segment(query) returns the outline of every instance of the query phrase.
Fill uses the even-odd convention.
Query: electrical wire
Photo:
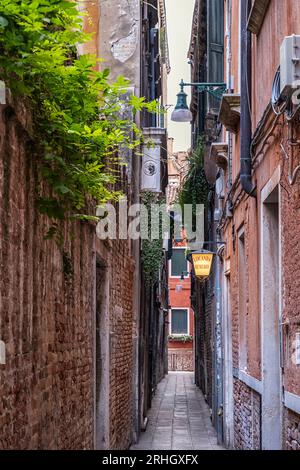
[[[279,116],[284,113],[287,107],[287,99],[283,100],[281,96],[280,81],[280,66],[279,66],[275,74],[272,87],[271,103],[273,111],[276,116]]]

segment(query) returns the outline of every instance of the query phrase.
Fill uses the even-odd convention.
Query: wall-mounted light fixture
[[[192,114],[187,104],[187,95],[184,91],[184,86],[192,86],[197,88],[198,92],[207,92],[215,98],[221,100],[221,99],[227,88],[226,83],[186,83],[181,80],[180,84],[180,91],[177,95],[177,103],[171,115],[171,120],[177,122],[191,122],[193,118]]]
[[[209,277],[211,272],[212,264],[215,253],[210,251],[205,250],[201,250],[192,252],[188,254],[187,259],[192,263],[196,277],[200,279],[205,279]]]

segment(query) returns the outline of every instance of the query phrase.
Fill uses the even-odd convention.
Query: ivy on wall
[[[193,336],[184,334],[180,335],[169,335],[168,338],[169,341],[181,342],[185,343],[189,342],[193,342]]]
[[[148,235],[148,239],[142,239],[141,252],[142,268],[147,285],[153,285],[159,278],[159,274],[163,256],[163,236],[162,229],[163,223],[159,211],[159,206],[165,204],[165,196],[150,191],[146,191],[141,194],[141,204],[143,204],[147,210],[146,214],[141,214],[141,224],[145,227],[147,227]],[[151,220],[159,224],[159,239],[152,239],[151,234]]]
[[[193,215],[195,218],[196,212],[196,204],[206,204],[210,187],[205,174],[204,165],[204,146],[203,139],[199,139],[197,146],[193,151],[188,154],[187,159],[187,163],[188,171],[185,177],[182,185],[178,193],[178,201],[183,211],[184,205],[193,205]]]
[[[86,203],[89,198],[99,204],[120,197],[111,187],[118,177],[116,170],[118,163],[117,151],[120,146],[133,149],[140,144],[141,133],[133,121],[121,118],[125,103],[122,97],[129,84],[122,76],[114,84],[109,84],[109,70],[96,71],[98,59],[90,55],[77,55],[77,47],[92,38],[83,32],[82,13],[79,14],[76,2],[67,0],[0,0],[0,79],[4,81],[15,99],[25,99],[33,120],[33,137],[34,141],[33,154],[40,166],[40,172],[51,188],[51,193],[47,196],[40,194],[38,201],[39,211],[54,219],[77,218],[84,219],[93,218],[93,214],[86,213],[87,209]],[[153,112],[158,108],[156,102],[146,103],[144,99],[132,96],[126,104],[132,107],[134,113],[143,109]]]

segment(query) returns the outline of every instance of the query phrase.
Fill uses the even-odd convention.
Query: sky
[[[169,109],[168,130],[168,136],[174,138],[174,151],[185,151],[190,147],[191,135],[191,127],[189,123],[176,123],[171,121],[170,116],[173,109],[176,104],[177,94],[180,90],[178,85],[182,77],[185,82],[190,82],[190,66],[188,63],[187,54],[189,46],[191,33],[192,17],[194,8],[195,0],[166,0],[167,20],[168,36],[170,59],[171,71],[168,77],[168,105],[174,105]],[[188,95],[188,106],[190,102],[190,87],[186,87],[185,91]]]

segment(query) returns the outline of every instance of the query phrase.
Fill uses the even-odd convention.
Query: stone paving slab
[[[210,419],[209,409],[201,392],[194,383],[194,373],[170,372],[159,384],[155,395],[152,402],[152,407],[148,415],[148,425],[146,431],[141,434],[138,444],[132,446],[130,450],[220,450],[225,449],[221,446],[217,445],[217,436]]]

